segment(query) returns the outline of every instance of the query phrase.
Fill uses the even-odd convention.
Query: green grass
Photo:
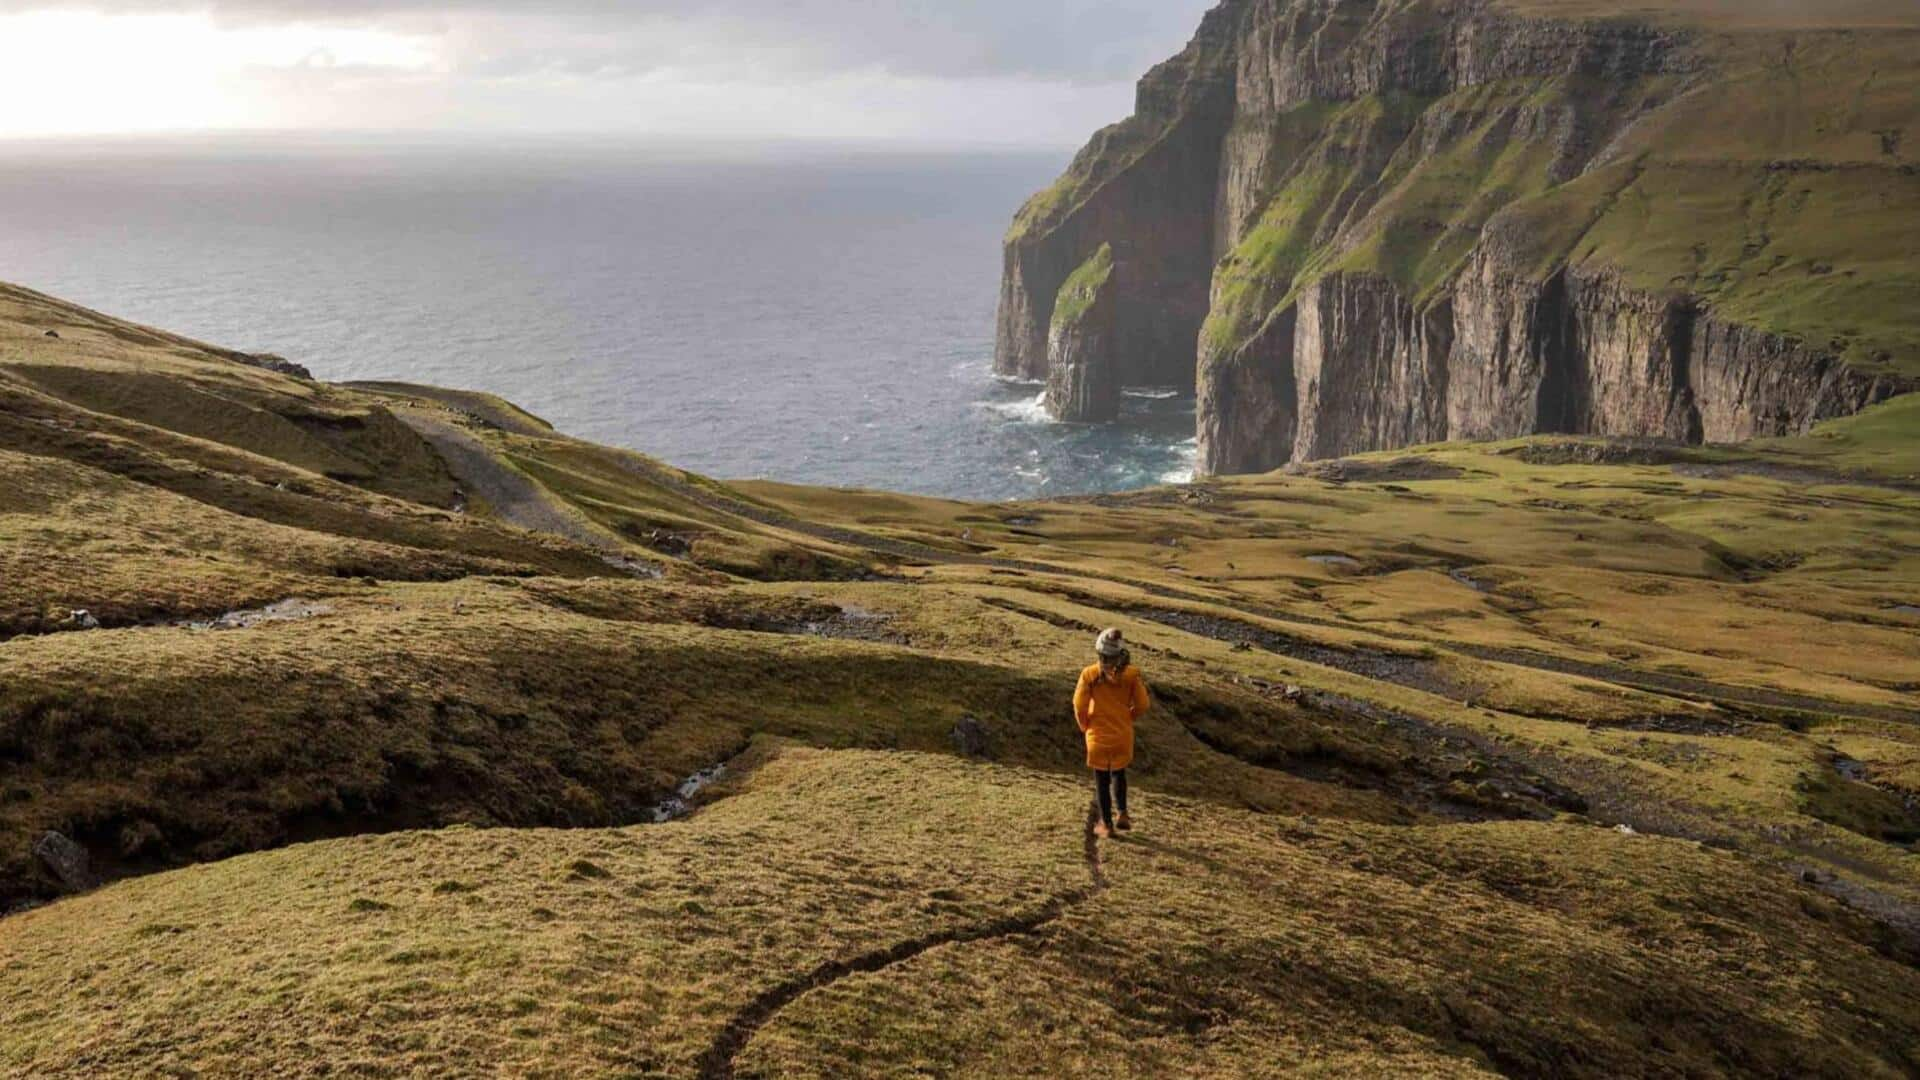
[[[1320,244],[1338,221],[1333,215],[1357,198],[1367,179],[1355,158],[1391,153],[1419,112],[1419,101],[1370,98],[1344,106],[1308,102],[1280,115],[1270,136],[1300,159],[1270,199],[1258,219],[1216,268],[1212,303],[1200,340],[1209,351],[1229,351],[1255,332],[1282,298],[1288,296]]]
[[[1897,936],[1834,893],[1904,912],[1920,904],[1905,797],[1920,788],[1915,726],[1874,716],[1912,707],[1912,640],[1920,621],[1920,495],[1884,481],[1912,474],[1920,430],[1904,397],[1801,438],[1674,454],[1547,438],[1370,456],[1323,468],[1094,498],[986,505],[858,490],[713,482],[554,432],[502,402],[428,388],[314,386],[234,364],[217,351],[25,295],[0,305],[0,599],[0,812],[0,899],[58,895],[30,846],[48,828],[79,840],[113,885],[0,921],[0,1075],[300,1071],[684,1075],[753,996],[829,961],[947,933],[954,939],[797,996],[763,1018],[738,1056],[739,1075],[1090,1073],[1123,1059],[1151,1075],[1232,1076],[1297,1061],[1345,1073],[1622,1075],[1655,1067],[1865,1076],[1911,1071],[1913,990]],[[1093,894],[1081,854],[1086,777],[1066,700],[1095,630],[1124,627],[1156,696],[1133,771],[1142,835],[1104,846],[1109,889]],[[488,457],[606,536],[603,549],[432,503],[440,459],[403,422],[419,415],[461,425]],[[753,745],[709,806],[682,824],[635,825],[678,779]],[[396,417],[392,445],[292,438],[277,420],[305,413]],[[295,596],[325,603],[316,617],[213,632],[175,622]],[[989,762],[960,760],[951,733],[969,715],[989,732]],[[969,938],[966,929],[1039,912],[1031,932]],[[617,572],[606,554],[667,567],[658,580]],[[1699,679],[1702,693],[1667,692],[1634,674]],[[1527,662],[1533,654],[1601,667],[1590,677]],[[655,549],[655,529],[690,541],[677,555]],[[65,630],[76,607],[108,628]]]
[[[1093,305],[1112,274],[1113,260],[1111,245],[1103,244],[1070,275],[1062,286],[1055,302],[1052,319],[1055,328],[1072,325],[1081,319]]]
[[[1539,247],[1542,256],[1615,267],[1634,286],[1652,291],[1679,288],[1694,293],[1719,317],[1805,342],[1865,370],[1920,374],[1920,327],[1909,299],[1920,286],[1913,229],[1920,220],[1920,177],[1883,146],[1882,133],[1913,125],[1920,74],[1902,60],[1912,42],[1901,34],[1812,37],[1783,61],[1777,38],[1737,39],[1720,51],[1724,91],[1683,96],[1637,125],[1620,147],[1621,158],[1638,162],[1631,177],[1589,175],[1541,207],[1516,209],[1527,221],[1586,223],[1578,237],[1549,229]]]
[[[741,1075],[844,1075],[903,1067],[954,1075],[1230,1075],[1313,1061],[1336,1072],[1478,1075],[1520,1071],[1603,1077],[1644,1068],[1650,1041],[1671,1068],[1711,1072],[1730,1060],[1765,1073],[1893,1075],[1910,1066],[1920,1006],[1907,968],[1874,953],[1864,925],[1806,887],[1784,889],[1743,859],[1689,844],[1554,823],[1394,830],[1269,817],[1162,795],[1141,795],[1136,838],[1100,844],[1107,889],[1094,890],[1082,853],[1083,788],[1051,775],[926,755],[806,751],[767,744],[732,793],[685,823],[614,830],[457,830],[322,842],[133,882],[0,924],[7,965],[0,1070],[46,1076],[191,1070],[248,1075],[322,1061],[371,1075],[502,1070],[524,1075],[688,1075],[755,994],[829,962],[966,931],[1024,912],[1037,926],[926,948],[871,972],[829,980],[765,1015],[734,1059]]]
[[[1826,422],[1804,437],[1756,440],[1746,450],[1789,465],[1801,464],[1900,479],[1909,482],[1920,480],[1920,394],[1906,394],[1869,408],[1856,415]]]

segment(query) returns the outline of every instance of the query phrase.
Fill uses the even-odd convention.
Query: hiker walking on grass
[[[1146,686],[1137,668],[1133,666],[1121,630],[1112,627],[1098,634],[1095,645],[1098,661],[1081,672],[1074,696],[1074,718],[1086,742],[1088,766],[1094,770],[1100,820],[1094,832],[1104,838],[1115,830],[1128,831],[1132,826],[1127,811],[1127,770],[1133,756],[1135,722],[1149,711],[1150,702]]]

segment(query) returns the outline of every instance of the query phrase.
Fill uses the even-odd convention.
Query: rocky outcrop
[[[1048,378],[1045,402],[1049,414],[1060,421],[1090,423],[1109,422],[1118,417],[1121,394],[1121,374],[1116,370],[1114,345],[1117,319],[1116,282],[1111,246],[1104,245],[1066,281],[1055,302],[1048,342]]]
[[[51,875],[67,890],[76,892],[88,890],[95,884],[89,855],[85,848],[59,832],[46,831],[33,844],[33,853],[43,864]]]
[[[1422,442],[1562,431],[1716,442],[1798,431],[1913,386],[1855,341],[1822,349],[1817,326],[1790,333],[1827,295],[1769,283],[1783,315],[1764,328],[1722,313],[1722,301],[1739,297],[1744,319],[1765,308],[1738,289],[1773,272],[1823,275],[1821,289],[1845,289],[1861,276],[1779,249],[1765,215],[1794,215],[1810,193],[1782,201],[1791,177],[1836,169],[1818,159],[1694,161],[1697,146],[1728,133],[1696,104],[1727,93],[1762,97],[1781,77],[1772,68],[1739,70],[1736,55],[1806,57],[1797,44],[1735,45],[1674,21],[1564,20],[1518,15],[1492,0],[1227,0],[1209,14],[1188,49],[1141,80],[1136,116],[1097,135],[1061,180],[1022,209],[1007,239],[995,366],[1004,374],[1049,380],[1049,404],[1061,418],[1104,419],[1105,380],[1195,387],[1201,470],[1223,474]],[[1053,319],[1070,276],[1106,245],[1116,256],[1099,318]],[[1655,200],[1682,200],[1675,178],[1698,187],[1667,226],[1650,225]],[[1891,185],[1915,186],[1914,170],[1875,161]],[[1819,47],[1844,63],[1848,40],[1829,34]],[[1756,198],[1724,199],[1729,183],[1750,184]],[[1697,237],[1648,235],[1661,227]]]
[[[1701,430],[1708,441],[1729,441],[1802,432],[1819,420],[1847,415],[1894,395],[1915,389],[1911,381],[1891,374],[1862,372],[1826,354],[1755,329],[1706,316],[1694,319],[1689,341],[1691,381]]]
[[[1726,442],[1803,432],[1820,420],[1844,416],[1912,387],[1907,379],[1853,369],[1830,355],[1761,330],[1719,320],[1684,292],[1651,293],[1626,286],[1614,272],[1583,266],[1567,267],[1537,283],[1500,270],[1498,258],[1483,250],[1452,291],[1454,349],[1448,367],[1447,423],[1431,438],[1484,439],[1548,432],[1660,437],[1685,442]]]
[[[950,733],[950,737],[957,752],[966,757],[978,759],[992,758],[992,740],[990,731],[986,724],[973,715],[969,714],[961,717],[954,725]]]
[[[313,381],[313,376],[310,369],[276,354],[266,353],[257,354],[239,354],[239,362],[306,381]]]
[[[1204,373],[1196,394],[1197,440],[1206,471],[1219,474],[1264,472],[1291,460],[1298,420],[1298,402],[1294,374],[1294,338],[1298,313],[1291,304],[1276,311],[1252,338]]]
[[[1565,310],[1564,279],[1557,275],[1542,283],[1515,272],[1494,249],[1483,244],[1453,288],[1453,351],[1449,364],[1446,435],[1462,439],[1496,439],[1516,436],[1559,423],[1559,408],[1547,383],[1550,359],[1567,352],[1561,329]]]

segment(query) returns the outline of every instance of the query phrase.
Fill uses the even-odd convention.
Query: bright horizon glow
[[[359,69],[389,75],[432,72],[441,62],[430,40],[375,29],[311,26],[221,26],[205,14],[106,15],[94,12],[50,10],[0,16],[0,99],[12,104],[0,116],[0,136],[93,135],[270,127],[282,122],[275,103],[250,90],[261,77],[312,71]]]
[[[931,144],[1069,146],[1130,110],[1136,53],[1158,57],[1179,47],[1170,30],[1142,31],[1137,0],[1034,0],[1031,7],[956,9],[866,6],[865,0],[818,0],[804,12],[757,0],[705,7],[683,0],[653,0],[615,9],[504,5],[440,10],[290,3],[285,10],[210,0],[199,11],[125,0],[115,13],[60,5],[11,12],[0,4],[0,139],[275,132],[600,135],[716,139],[866,139]],[[1062,33],[1108,15],[1120,38],[1063,45],[1022,32],[1029,17]],[[813,38],[796,37],[794,18],[818,10],[834,16]],[[1185,24],[1179,0],[1166,0],[1154,17]],[[1182,0],[1197,9],[1211,0]]]

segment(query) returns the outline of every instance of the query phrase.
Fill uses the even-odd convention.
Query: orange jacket
[[[1074,696],[1075,720],[1086,740],[1088,767],[1105,770],[1126,768],[1133,759],[1134,723],[1149,711],[1150,701],[1146,687],[1136,666],[1128,665],[1116,679],[1104,677],[1101,666],[1097,663],[1082,670]]]

